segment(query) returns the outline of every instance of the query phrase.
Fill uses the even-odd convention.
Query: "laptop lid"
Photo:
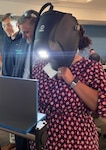
[[[20,78],[4,77],[0,77],[0,126],[17,132],[24,133],[28,133],[32,128],[32,127],[36,125],[38,120],[37,118],[38,114],[38,80],[34,79],[24,79]]]

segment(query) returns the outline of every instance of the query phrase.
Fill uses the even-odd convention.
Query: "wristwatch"
[[[71,83],[70,87],[73,88],[76,86],[79,81],[79,79],[75,78],[74,79]]]

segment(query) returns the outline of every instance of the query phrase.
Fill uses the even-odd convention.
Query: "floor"
[[[0,130],[0,142],[1,146],[3,146],[9,143],[9,134],[7,132]]]
[[[8,144],[9,142],[9,134],[8,133],[4,131],[0,131],[0,141],[1,147],[2,147]],[[104,139],[103,134],[100,138],[100,150],[106,150],[106,136]],[[15,150],[15,149],[14,148],[14,150]]]
[[[100,137],[100,149],[98,150],[106,150],[106,119],[104,120],[100,119],[96,121],[97,124],[100,128],[101,126],[101,133],[102,133]],[[9,133],[4,131],[0,130],[0,141],[1,147],[2,147],[8,144],[9,142]],[[105,138],[104,136],[105,134]],[[7,150],[6,148],[5,150]]]
[[[104,139],[103,135],[101,138],[100,136],[100,150],[106,150],[106,136]]]
[[[0,150],[9,150],[11,149],[8,149],[9,139],[9,133],[4,131],[0,130],[0,143],[1,149]],[[11,150],[16,150],[16,148],[12,148]]]

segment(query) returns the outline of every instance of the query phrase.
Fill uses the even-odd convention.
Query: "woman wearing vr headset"
[[[73,57],[72,61],[68,59],[70,59],[73,52],[70,50],[67,55],[66,51],[57,50],[57,45],[53,46],[53,42],[50,46],[52,50],[49,54],[51,55],[50,59],[46,60],[39,60],[33,68],[32,74],[32,78],[39,80],[39,111],[47,115],[47,132],[48,138],[44,149],[49,150],[99,150],[99,142],[97,130],[92,116],[92,112],[96,111],[100,117],[106,117],[106,77],[103,69],[101,64],[97,62],[81,57],[77,52]],[[85,32],[82,26],[79,25],[79,32],[78,30],[79,41],[78,45],[79,51],[89,46],[91,42],[90,38],[84,35]],[[50,78],[48,71],[45,71],[45,66],[49,63],[52,68],[56,70],[57,74]],[[34,150],[36,145],[34,141],[30,141],[30,150]],[[70,39],[70,42],[74,39]]]

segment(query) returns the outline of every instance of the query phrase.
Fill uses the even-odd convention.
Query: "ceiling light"
[[[79,3],[87,3],[93,1],[91,0],[57,0],[60,1],[68,2]]]
[[[67,0],[71,2],[83,3],[87,3],[93,1],[91,0]]]

